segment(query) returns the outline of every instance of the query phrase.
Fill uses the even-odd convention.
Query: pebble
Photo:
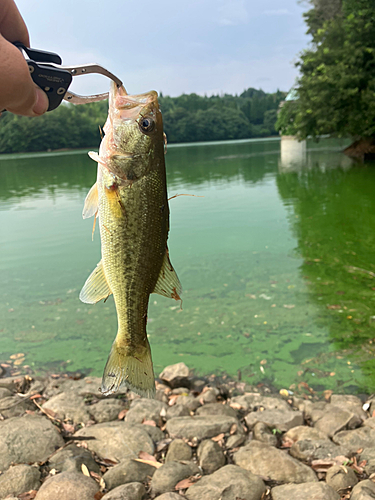
[[[200,473],[198,466],[192,462],[188,462],[184,463],[175,461],[166,462],[166,463],[156,470],[151,481],[151,489],[154,496],[165,492],[174,491],[176,484],[182,480],[189,477]]]
[[[95,461],[89,451],[72,443],[56,453],[50,458],[48,463],[51,469],[55,469],[59,472],[82,472],[82,463],[86,466],[88,470],[99,474],[101,473],[99,465]]]
[[[353,489],[351,495],[350,500],[373,500],[375,497],[375,486],[374,482],[368,479],[358,483]]]
[[[126,415],[125,420],[127,423],[132,424],[143,423],[143,421],[153,420],[157,425],[160,423],[161,416],[160,415],[163,409],[166,413],[167,408],[168,408],[166,404],[160,401],[153,399],[140,398],[134,400],[131,405],[129,410]]]
[[[253,436],[255,440],[259,441],[272,446],[276,446],[277,444],[277,437],[271,430],[268,426],[268,425],[262,422],[258,422],[254,425],[253,430]]]
[[[335,465],[328,469],[326,476],[326,483],[339,493],[341,490],[355,486],[358,482],[357,476],[353,470],[349,467]]]
[[[64,441],[57,429],[46,417],[35,415],[26,415],[23,417],[14,417],[0,422],[0,470],[4,471],[13,463],[31,463],[45,460],[58,448],[64,445]]]
[[[239,426],[240,425],[237,419],[235,418],[222,415],[213,415],[208,418],[204,416],[184,417],[176,417],[167,421],[166,428],[167,432],[173,437],[185,438],[190,439],[196,438],[200,440],[213,437],[222,433],[229,432],[233,425]]]
[[[333,441],[337,444],[347,447],[351,452],[355,453],[358,449],[363,448],[370,447],[374,446],[375,438],[375,430],[369,427],[359,427],[361,428],[346,431],[342,431],[338,433],[333,436]]]
[[[119,486],[115,488],[108,493],[103,496],[101,500],[142,500],[142,498],[146,492],[144,485],[138,482],[132,482],[127,484]]]
[[[149,434],[138,426],[132,426],[131,424],[121,421],[113,421],[94,425],[80,429],[74,436],[83,437],[89,436],[95,438],[86,441],[88,449],[96,453],[101,457],[110,459],[115,461],[119,461],[133,455],[138,456],[139,451],[144,451],[151,454],[154,454],[154,444]]]
[[[165,367],[159,376],[160,379],[168,385],[173,388],[178,387],[188,387],[190,386],[188,378],[189,374],[189,369],[185,363],[181,362],[176,364]]]
[[[183,460],[187,461],[192,459],[192,448],[181,439],[174,439],[169,446],[167,454],[164,462],[173,461],[178,461]]]
[[[43,483],[34,500],[93,500],[94,496],[99,490],[98,484],[91,478],[75,472],[65,472],[50,477]]]
[[[252,441],[234,454],[233,457],[235,464],[253,473],[262,477],[266,477],[271,480],[283,483],[301,483],[311,481],[318,481],[315,473],[311,468],[304,464],[293,458],[283,451],[276,448],[257,441]]]
[[[303,417],[303,413],[299,411],[281,410],[274,409],[276,410],[268,410],[252,412],[245,416],[245,420],[246,424],[249,429],[252,429],[257,422],[261,422],[265,423],[269,427],[274,428],[280,431],[286,431],[294,427],[302,425],[304,421]]]
[[[218,443],[209,439],[207,440],[203,440],[199,445],[197,451],[197,455],[200,466],[205,474],[211,474],[220,468],[224,466],[226,461],[225,456],[221,448]]]
[[[279,486],[272,488],[272,500],[289,500],[293,499],[298,500],[340,500],[340,497],[337,492],[328,485],[321,482],[307,482],[302,484],[290,484]]]
[[[89,407],[85,405],[83,397],[80,396],[74,392],[64,392],[54,396],[42,405],[42,408],[48,410],[52,410],[60,420],[68,419],[71,420],[75,423],[87,423],[91,418],[90,414],[88,410]]]
[[[348,448],[337,445],[327,440],[315,440],[305,439],[294,442],[290,449],[290,455],[299,460],[309,462],[313,460],[323,460],[335,458],[337,455],[346,456],[350,455]]]
[[[208,403],[203,406],[199,407],[196,411],[196,415],[202,416],[213,415],[223,415],[232,417],[237,418],[238,416],[238,412],[229,406],[230,405],[214,402],[216,403]]]
[[[128,458],[122,461],[117,465],[109,469],[103,476],[104,481],[107,489],[112,490],[112,489],[124,484],[134,482],[138,482],[142,483],[152,476],[156,470],[153,466]]]
[[[119,413],[126,407],[123,400],[113,399],[103,399],[92,405],[88,407],[88,411],[97,423],[101,423],[110,421],[117,420]]]
[[[16,496],[27,491],[40,489],[40,473],[38,468],[23,464],[10,467],[5,473],[0,476],[0,498],[5,498],[12,495]]]
[[[262,479],[248,471],[234,465],[227,465],[208,476],[204,476],[187,490],[186,494],[187,500],[232,500],[236,499],[247,500],[260,500],[267,489]]]

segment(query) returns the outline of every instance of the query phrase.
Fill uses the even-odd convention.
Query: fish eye
[[[153,131],[155,126],[155,122],[154,122],[153,118],[149,117],[143,117],[139,122],[139,126],[142,132],[147,133],[149,133]]]

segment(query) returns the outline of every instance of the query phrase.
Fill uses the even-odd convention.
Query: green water
[[[371,391],[375,389],[374,363],[375,329],[369,318],[375,314],[375,268],[375,165],[354,166],[340,151],[344,144],[330,140],[308,145],[306,154],[281,155],[279,139],[169,147],[167,157],[168,194],[189,193],[204,197],[179,197],[171,200],[170,256],[184,288],[182,311],[176,302],[155,295],[151,295],[148,328],[156,374],[167,364],[183,361],[201,374],[226,372],[235,377],[241,369],[242,379],[254,383],[267,382],[281,389],[304,381],[317,390],[330,389],[340,392]],[[84,152],[4,156],[0,158],[0,322],[1,361],[16,353],[25,353],[25,363],[35,370],[80,370],[100,376],[116,331],[116,316],[112,298],[92,306],[80,303],[78,294],[87,277],[100,259],[100,243],[98,233],[91,242],[92,220],[81,220],[84,197],[96,179],[95,165]]]

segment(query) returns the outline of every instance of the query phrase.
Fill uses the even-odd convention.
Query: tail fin
[[[148,341],[146,346],[136,353],[136,357],[126,355],[123,348],[120,348],[115,340],[112,346],[104,371],[101,388],[101,392],[106,396],[117,392],[120,387],[125,386],[143,397],[153,398],[155,393],[155,383],[151,357],[150,347]]]

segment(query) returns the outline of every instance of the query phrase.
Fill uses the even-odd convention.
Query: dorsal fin
[[[169,257],[168,250],[167,248],[164,258],[162,267],[159,276],[158,280],[153,291],[153,292],[163,296],[177,300],[181,300],[180,295],[182,291],[182,287],[178,277],[171,263]]]
[[[97,183],[95,183],[91,188],[85,199],[85,201],[82,215],[84,220],[85,219],[89,218],[95,215],[98,211],[98,194]]]
[[[82,302],[90,304],[94,304],[103,299],[106,299],[112,293],[105,277],[103,269],[102,262],[100,261],[97,266],[86,281],[80,293],[79,297]]]

